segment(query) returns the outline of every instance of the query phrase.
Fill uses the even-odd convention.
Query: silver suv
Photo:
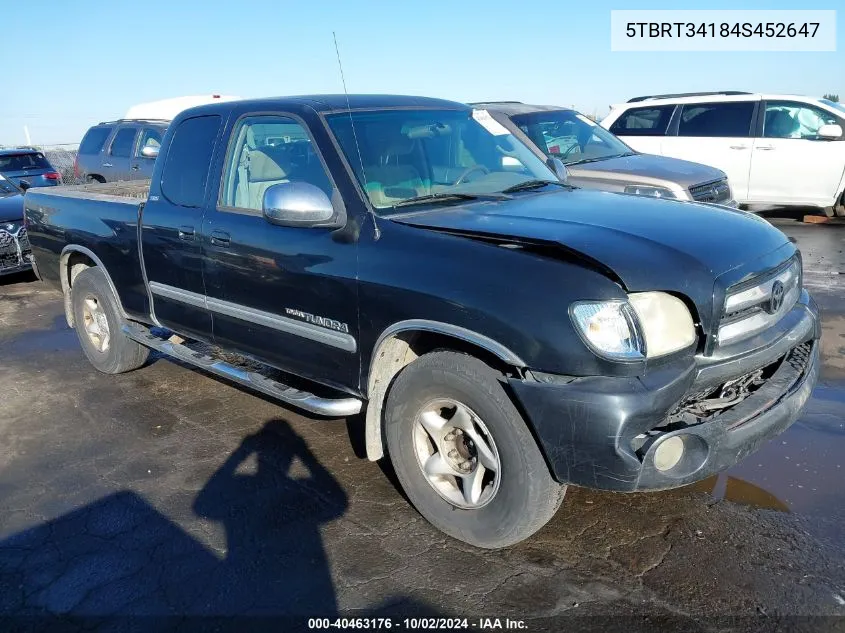
[[[151,178],[155,159],[158,153],[162,138],[169,124],[167,120],[124,120],[104,122],[90,128],[81,142],[74,169],[74,175],[77,180],[92,182],[105,182],[147,179]]]
[[[726,174],[719,169],[684,160],[639,153],[584,115],[573,110],[555,106],[531,105],[513,101],[473,103],[473,107],[487,110],[491,116],[524,142],[539,156],[545,159],[559,158],[567,167],[571,184],[585,188],[715,204],[736,207]]]

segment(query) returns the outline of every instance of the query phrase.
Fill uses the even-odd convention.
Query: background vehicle
[[[40,276],[64,291],[67,319],[92,365],[108,374],[141,367],[152,348],[288,403],[325,416],[349,416],[365,409],[366,440],[369,459],[389,457],[404,489],[419,512],[448,535],[482,547],[501,547],[524,539],[545,524],[560,506],[567,483],[623,491],[659,489],[683,485],[728,467],[794,422],[810,394],[819,372],[818,309],[802,286],[800,253],[784,234],[759,218],[724,207],[591,191],[565,186],[538,156],[484,110],[448,101],[401,96],[333,95],[233,102],[197,108],[181,113],[166,132],[151,181],[29,191],[25,213]],[[229,351],[224,359],[207,344]]]
[[[169,121],[161,120],[120,120],[98,124],[88,130],[81,143],[74,168],[75,177],[90,182],[106,182],[149,179],[152,174],[154,163]]]
[[[25,187],[29,186],[34,187],[54,186],[61,184],[61,176],[52,166],[41,151],[33,148],[21,147],[12,149],[0,149],[0,173],[16,185]]]
[[[735,207],[726,175],[718,169],[692,162],[636,152],[589,118],[573,110],[554,106],[529,105],[518,102],[485,102],[470,105],[486,109],[514,134],[543,157],[558,157],[566,166],[569,174],[568,183],[581,187],[682,200],[715,203]]]
[[[601,124],[634,148],[644,152],[694,160],[719,168],[728,175],[734,195],[739,203],[747,205],[812,206],[823,209],[827,215],[845,215],[845,134],[845,106],[827,100],[793,95],[772,95],[727,91],[638,97],[613,107]]]
[[[181,112],[188,108],[209,103],[226,102],[240,99],[234,96],[209,95],[180,97],[140,104],[130,107],[123,119],[101,123],[89,129],[82,141],[74,168],[74,174],[77,179],[90,182],[105,182],[149,179],[152,174],[154,162],[160,146],[162,137],[170,121]]]
[[[0,173],[0,276],[6,275],[31,269],[32,256],[23,220],[24,216],[24,201],[23,192]]]

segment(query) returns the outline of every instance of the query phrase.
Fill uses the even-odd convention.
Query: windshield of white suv
[[[513,122],[547,155],[557,157],[566,164],[595,161],[619,156],[632,154],[633,150],[615,136],[580,113],[570,110],[552,110],[512,116]]]
[[[347,160],[375,209],[389,209],[419,203],[434,203],[488,197],[502,197],[504,191],[520,185],[560,184],[554,173],[526,146],[483,110],[398,109],[366,111],[330,115],[326,118]]]
[[[820,99],[820,102],[828,106],[835,108],[841,112],[845,113],[845,104],[826,99]]]

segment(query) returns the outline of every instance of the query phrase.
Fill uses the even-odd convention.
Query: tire
[[[561,505],[566,488],[554,480],[535,440],[501,383],[502,375],[475,357],[449,351],[437,351],[422,356],[404,368],[396,378],[387,396],[385,410],[385,432],[388,454],[399,481],[411,502],[425,519],[449,536],[478,547],[492,549],[505,547],[526,539],[549,521]],[[498,460],[499,472],[494,474],[488,469],[483,490],[475,506],[467,501],[464,483],[469,480],[449,475],[435,477],[434,484],[423,471],[422,464],[430,460],[442,463],[428,453],[435,451],[445,460],[455,452],[458,460],[465,459],[466,444],[461,451],[440,449],[454,431],[454,417],[446,421],[440,446],[436,444],[420,420],[441,420],[449,417],[452,402],[469,412],[474,429],[461,434],[473,433]],[[480,444],[469,441],[469,446],[476,449],[473,474],[483,460]],[[431,417],[432,408],[441,412],[440,418]],[[460,484],[452,491],[452,481]],[[467,467],[466,461],[456,467]],[[447,491],[448,497],[437,489]]]
[[[97,267],[91,267],[82,271],[75,277],[71,290],[71,300],[75,329],[84,353],[93,366],[101,372],[108,374],[117,374],[133,370],[143,365],[147,360],[150,350],[127,337],[121,330],[123,319],[115,296],[103,271]],[[91,332],[98,331],[99,335],[89,333],[89,328]]]

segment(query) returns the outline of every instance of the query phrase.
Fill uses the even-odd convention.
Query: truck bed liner
[[[137,181],[119,181],[108,183],[95,183],[45,188],[39,188],[37,193],[46,193],[53,197],[66,197],[108,201],[136,205],[148,198],[151,180],[139,180]]]

